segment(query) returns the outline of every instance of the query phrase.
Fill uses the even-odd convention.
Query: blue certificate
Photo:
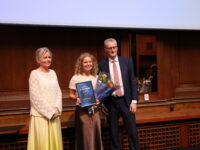
[[[96,103],[96,101],[93,88],[92,83],[91,81],[87,81],[85,82],[81,82],[76,84],[76,89],[81,102],[81,106],[84,107],[92,105]]]

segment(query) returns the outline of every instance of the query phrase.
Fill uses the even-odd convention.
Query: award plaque
[[[91,81],[88,81],[84,82],[76,83],[76,89],[81,102],[81,107],[86,107],[92,105],[96,103],[96,101],[93,88],[92,83]]]

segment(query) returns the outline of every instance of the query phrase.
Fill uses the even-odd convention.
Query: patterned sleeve
[[[29,80],[29,86],[30,98],[32,106],[41,114],[46,117],[46,118],[51,119],[53,115],[55,112],[54,108],[49,105],[43,100],[40,94],[39,85],[40,85],[39,82],[37,74],[35,72],[31,72],[31,74]]]
[[[62,110],[62,94],[58,81],[57,76],[55,72],[56,71],[54,71],[56,82],[57,89],[57,93],[55,94],[57,94],[56,105],[55,107],[59,107],[58,108],[61,114]]]

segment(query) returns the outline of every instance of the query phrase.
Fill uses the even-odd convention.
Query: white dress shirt
[[[114,82],[114,79],[113,66],[114,63],[112,62],[114,61],[117,67],[118,75],[119,79],[119,83],[117,84],[119,84],[122,96],[124,96],[124,88],[122,79],[120,66],[119,63],[118,57],[117,56],[114,60],[109,58],[109,62],[110,76],[112,81]],[[114,91],[112,95],[115,96],[116,96],[115,92]]]
[[[121,74],[121,70],[119,62],[118,56],[113,60],[114,59],[108,58],[109,60],[109,67],[111,80],[114,81],[113,65],[113,61],[115,61],[115,63],[117,67],[119,79],[119,85],[121,89],[121,93],[123,97],[124,95],[124,87]],[[132,100],[132,103],[137,103],[137,100]],[[112,94],[114,96],[116,96],[114,91]]]

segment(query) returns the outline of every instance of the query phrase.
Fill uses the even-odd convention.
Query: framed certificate
[[[88,81],[84,82],[76,83],[76,89],[81,102],[81,107],[86,107],[92,105],[96,103],[96,101],[93,88],[92,83],[91,81]]]

